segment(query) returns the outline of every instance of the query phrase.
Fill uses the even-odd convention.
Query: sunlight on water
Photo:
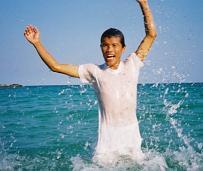
[[[165,122],[168,122],[169,126],[167,132],[165,132],[163,137],[158,137],[152,134],[151,138],[151,142],[150,146],[156,148],[143,147],[143,151],[145,155],[145,159],[140,162],[132,161],[120,158],[120,160],[113,165],[109,166],[101,166],[96,163],[92,163],[89,161],[84,160],[79,156],[71,158],[73,166],[73,170],[107,170],[105,169],[112,170],[168,170],[172,169],[179,170],[200,170],[203,168],[202,161],[203,163],[202,148],[202,143],[195,142],[190,136],[191,129],[187,134],[184,130],[184,126],[182,122],[179,118],[180,113],[182,113],[183,107],[185,102],[190,96],[189,92],[183,87],[179,83],[178,87],[176,83],[176,85],[170,86],[166,84],[162,86],[162,88],[160,84],[154,84],[150,87],[154,88],[159,89],[164,93],[160,93],[159,98],[163,100],[163,107],[160,111],[165,116]],[[164,150],[160,150],[160,147],[156,143],[161,141],[165,137],[167,137],[168,144]],[[161,132],[161,123],[156,121],[151,124],[152,129],[152,133],[157,131],[158,128]],[[194,149],[195,144],[198,148],[199,152]],[[179,142],[179,145],[174,148],[174,144]],[[144,91],[138,96],[146,95]],[[174,135],[176,137],[174,140]]]
[[[9,90],[2,97],[8,98],[7,105],[11,109],[9,110],[4,107],[1,108],[1,113],[9,117],[5,117],[1,122],[1,136],[0,143],[1,147],[0,156],[0,170],[10,170],[23,168],[26,169],[46,169],[67,168],[75,170],[154,170],[201,170],[203,161],[202,151],[203,149],[202,138],[194,138],[196,126],[200,123],[200,119],[199,111],[192,107],[194,102],[193,95],[197,102],[202,90],[198,89],[199,84],[145,84],[138,87],[139,92],[138,111],[138,115],[143,141],[142,147],[145,157],[142,161],[133,161],[122,155],[116,162],[111,165],[104,166],[92,161],[92,158],[97,139],[97,107],[98,103],[95,96],[93,89],[88,86],[48,87],[31,87],[23,89]],[[25,104],[23,99],[29,97],[31,101]],[[43,104],[43,108],[39,108],[39,101]],[[16,109],[16,105],[21,106],[21,110]],[[200,92],[197,96],[194,91]],[[49,93],[50,97],[46,97]],[[201,128],[197,127],[200,131]]]
[[[203,149],[202,136],[202,117],[203,103],[202,99],[203,95],[202,84],[181,84],[177,83],[171,84],[165,84],[158,83],[154,84],[143,84],[138,86],[138,118],[143,140],[142,145],[142,150],[145,156],[143,160],[139,161],[134,161],[125,156],[119,156],[118,160],[110,165],[102,165],[92,160],[97,140],[98,118],[97,108],[98,104],[94,91],[90,86],[83,85],[77,86],[70,85],[66,86],[46,86],[26,87],[18,89],[7,89],[0,91],[1,95],[1,99],[0,152],[0,170],[54,170],[58,168],[68,170],[148,170],[152,171],[165,170],[179,170],[198,171],[203,170],[203,157],[202,153]],[[172,77],[178,78],[181,82],[185,77],[175,72],[176,68],[172,66],[174,72],[171,73]],[[159,68],[156,72],[160,74],[165,72],[163,68]]]

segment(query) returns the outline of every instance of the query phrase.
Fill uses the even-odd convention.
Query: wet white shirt
[[[137,86],[139,73],[140,69],[143,65],[143,63],[133,52],[125,61],[121,61],[117,69],[115,70],[111,69],[105,64],[101,65],[89,64],[80,65],[78,70],[80,79],[83,83],[87,83],[92,84],[96,92],[99,104],[99,134],[97,146],[96,153],[105,153],[105,148],[109,154],[109,149],[112,149],[113,151],[120,150],[121,145],[125,150],[125,147],[137,147],[133,149],[141,149],[141,140],[138,123],[136,115],[137,97]],[[122,131],[123,132],[117,130],[128,130],[128,132]],[[130,124],[132,127],[130,132],[129,128]],[[131,135],[128,134],[131,132]],[[116,149],[114,148],[119,147]]]
[[[114,70],[108,67],[104,64],[99,66],[94,64],[87,64],[79,66],[79,72],[80,80],[84,83],[88,83],[92,84],[95,89],[98,98],[101,122],[104,122],[109,125],[120,126],[132,123],[134,123],[135,119],[137,98],[137,85],[138,81],[139,71],[143,64],[139,58],[135,56],[135,53],[132,53],[125,61],[121,61],[119,65],[118,69]]]

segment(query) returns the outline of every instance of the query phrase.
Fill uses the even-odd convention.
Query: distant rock
[[[12,88],[23,87],[23,85],[17,84],[0,84],[0,88]]]

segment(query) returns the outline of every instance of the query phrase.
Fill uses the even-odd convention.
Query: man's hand
[[[25,30],[24,33],[25,38],[32,44],[34,45],[36,43],[40,41],[40,37],[39,39],[40,35],[39,37],[40,33],[39,30],[35,27],[31,25],[28,25]]]
[[[138,3],[147,2],[147,0],[136,0]]]

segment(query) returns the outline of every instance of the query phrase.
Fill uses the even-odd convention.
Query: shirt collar
[[[121,60],[117,69],[111,69],[108,65],[107,67],[106,63],[102,64],[100,68],[107,71],[114,73],[119,73],[121,70],[123,66],[123,62]]]

